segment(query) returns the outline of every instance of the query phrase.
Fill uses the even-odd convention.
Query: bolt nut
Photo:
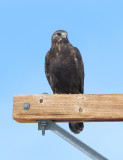
[[[28,103],[24,103],[23,105],[23,109],[26,110],[28,110],[30,108],[30,104]]]

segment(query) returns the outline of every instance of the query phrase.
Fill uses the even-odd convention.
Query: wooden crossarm
[[[59,122],[83,121],[88,122],[93,121],[91,122],[104,121],[123,121],[123,94],[41,94],[39,95],[20,95],[14,96],[13,109],[13,117],[17,122],[28,123],[33,123],[38,121],[36,120],[51,120]]]

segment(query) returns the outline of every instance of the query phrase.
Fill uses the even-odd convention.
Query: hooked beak
[[[62,38],[67,38],[67,33],[63,32],[65,33],[62,33]]]

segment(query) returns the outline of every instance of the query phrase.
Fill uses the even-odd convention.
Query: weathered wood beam
[[[41,94],[39,95],[20,95],[14,96],[13,113],[13,117],[17,122],[28,123],[33,123],[37,121],[38,120],[51,120],[60,122],[81,121],[90,122],[90,121],[94,122],[105,121],[123,121],[123,94]],[[29,109],[25,110],[23,106],[26,102],[30,105]]]

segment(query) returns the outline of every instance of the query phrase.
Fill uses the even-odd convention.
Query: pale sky
[[[102,94],[123,93],[123,0],[78,0],[74,1],[66,0],[59,1],[55,0],[49,1],[33,0],[10,0],[0,0],[0,71],[1,75],[0,80],[0,95],[1,99],[0,108],[0,159],[3,160],[28,160],[26,159],[33,160],[43,159],[47,160],[51,159],[56,160],[68,160],[89,160],[91,159],[58,137],[50,131],[46,131],[46,136],[42,137],[41,132],[37,130],[37,124],[23,124],[15,122],[12,118],[13,100],[13,95],[40,94],[46,92],[52,94],[52,92],[45,76],[44,69],[44,58],[51,45],[51,37],[54,31],[62,29],[67,31],[69,40],[73,45],[79,49],[83,58],[85,69],[85,94]],[[96,123],[90,123],[85,123],[84,131],[80,134],[75,136],[94,149],[106,157],[111,160],[123,160],[123,122],[103,123],[98,122]],[[68,123],[58,124],[69,132]]]

